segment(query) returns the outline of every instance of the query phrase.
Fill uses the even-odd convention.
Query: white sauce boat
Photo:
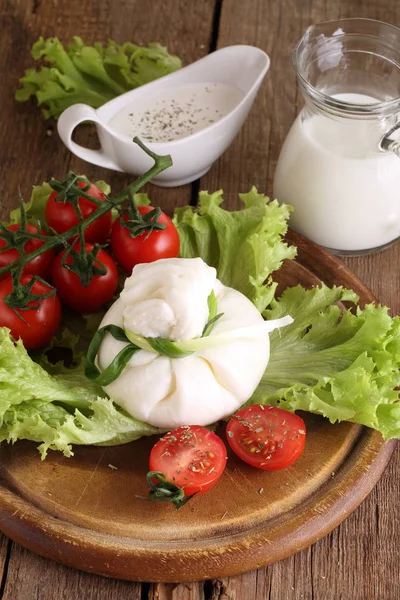
[[[127,105],[134,105],[135,100],[139,100],[159,94],[161,90],[190,83],[222,83],[235,86],[244,95],[233,109],[219,120],[196,132],[180,139],[164,142],[144,142],[154,152],[161,155],[170,154],[174,165],[157,176],[152,182],[158,185],[169,187],[183,185],[199,178],[207,172],[215,160],[219,158],[232,142],[243,124],[252,105],[263,79],[269,68],[270,62],[268,55],[259,48],[245,45],[236,45],[221,49],[180,70],[117,97],[96,110],[85,104],[76,104],[66,109],[61,115],[58,121],[58,131],[61,138],[70,151],[83,160],[102,167],[136,175],[140,175],[151,167],[152,159],[127,137],[118,133],[109,126],[110,121]],[[86,120],[96,124],[101,146],[99,150],[85,148],[72,140],[72,135],[75,128]]]

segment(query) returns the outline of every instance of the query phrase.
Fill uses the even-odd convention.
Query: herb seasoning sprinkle
[[[191,83],[165,89],[154,96],[141,99],[127,106],[110,121],[109,126],[119,133],[131,138],[137,135],[145,141],[162,142],[169,142],[189,136],[219,120],[233,109],[243,97],[243,93],[233,86],[221,83]]]

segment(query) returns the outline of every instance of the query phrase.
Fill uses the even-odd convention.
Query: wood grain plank
[[[39,35],[48,36],[56,35],[66,43],[74,35],[80,35],[88,43],[113,39],[120,43],[128,40],[143,43],[158,41],[180,56],[186,65],[207,53],[214,10],[214,0],[208,0],[193,4],[188,0],[154,0],[150,3],[137,0],[104,0],[97,2],[90,0],[49,1],[35,0],[1,0],[2,34],[0,41],[0,71],[2,75],[2,101],[0,119],[0,135],[3,142],[0,148],[0,214],[5,215],[16,206],[18,188],[27,200],[32,185],[40,183],[53,176],[61,177],[70,169],[86,174],[90,178],[107,180],[115,190],[119,190],[130,181],[130,177],[89,165],[71,155],[58,138],[53,121],[43,121],[34,102],[21,104],[15,102],[14,93],[24,69],[32,65],[29,48]],[[141,597],[141,585],[112,581],[72,571],[33,555],[13,544],[4,598],[27,600],[35,598],[96,598],[109,600],[123,597],[135,600]],[[190,185],[168,191],[149,184],[146,189],[153,200],[168,212],[172,212],[174,206],[186,204],[190,201]],[[91,130],[87,128],[78,132],[78,142],[90,145],[96,139]],[[7,540],[2,535],[0,543],[0,572],[2,574],[6,555]],[[186,19],[190,8],[190,20]]]
[[[232,0],[223,0],[218,41],[218,48],[231,44],[249,44],[258,46],[268,53],[272,62],[247,121],[232,145],[200,182],[200,188],[212,190],[223,188],[225,192],[225,198],[231,208],[240,206],[236,193],[246,191],[254,184],[262,192],[271,192],[273,174],[280,149],[289,127],[296,114],[296,84],[291,62],[291,51],[294,41],[299,38],[309,19],[306,11],[302,9],[306,4],[292,0],[263,2],[263,1],[252,2],[251,8],[244,2],[239,3]]]
[[[148,600],[207,600],[204,590],[204,582],[194,582],[196,583],[172,584],[151,584],[148,597]]]
[[[179,55],[185,65],[195,61],[207,54],[214,9],[214,0],[208,0],[194,4],[187,0],[152,0],[151,4],[138,0],[131,0],[127,3],[122,0],[104,0],[98,3],[93,3],[97,10],[97,20],[92,18],[86,21],[87,39],[92,40],[98,39],[97,22],[104,23],[105,32],[103,39],[111,38],[120,43],[133,38],[137,44],[146,44],[150,41],[156,41],[168,47],[171,53]],[[189,203],[191,195],[191,186],[187,185],[169,190],[148,183],[143,189],[156,205],[160,206],[171,215],[175,206],[181,206]],[[89,165],[77,157],[71,156],[70,169],[81,172],[83,168],[89,177],[103,178],[118,190],[131,181],[131,176]],[[97,138],[93,127],[86,126],[79,129],[77,140],[80,144],[92,147]],[[187,18],[190,10],[190,26]]]
[[[141,600],[141,584],[108,579],[70,569],[44,559],[18,546],[14,546],[9,563],[8,574],[3,593],[2,600],[55,600],[75,600],[81,598],[85,600],[111,600],[124,598],[124,600]]]
[[[6,582],[8,571],[8,565],[12,546],[12,542],[8,539],[4,535],[0,534],[0,599],[2,596],[2,591],[4,588]]]
[[[315,0],[304,2],[285,0],[257,1],[238,3],[233,0],[223,0],[217,47],[235,43],[253,44],[263,48],[271,57],[271,67],[247,122],[231,147],[200,182],[200,189],[224,189],[226,202],[230,208],[238,207],[237,192],[246,191],[253,183],[262,191],[271,194],[273,174],[282,143],[302,103],[301,97],[298,93],[290,55],[295,44],[308,24],[332,19],[361,16],[378,19],[400,26],[400,4],[392,0],[344,1]],[[393,552],[395,536],[400,524],[397,508],[400,498],[398,479],[400,471],[400,453],[398,449],[383,477],[364,504],[335,531],[312,547],[266,569],[212,583],[212,600],[260,599],[283,600],[350,600],[397,600],[400,583],[397,554]],[[344,259],[344,263],[364,281],[382,303],[392,307],[392,314],[400,313],[400,301],[398,293],[399,279],[397,272],[392,273],[393,265],[400,265],[400,243],[378,255]],[[269,593],[256,587],[260,577],[270,583]]]
[[[56,35],[65,43],[78,34],[89,43],[110,38],[120,42],[128,40],[143,42],[158,41],[180,56],[186,65],[207,53],[214,6],[213,0],[197,3],[195,9],[191,8],[190,27],[185,19],[191,5],[190,0],[154,0],[150,3],[134,0],[105,0],[94,2],[90,0],[56,1],[43,2],[39,0],[10,2],[2,0],[0,6],[5,34],[0,39],[0,69],[3,74],[2,85],[3,92],[0,125],[1,139],[10,141],[0,147],[0,191],[1,205],[5,211],[15,205],[19,186],[25,198],[29,196],[32,184],[37,184],[54,176],[61,177],[70,169],[86,174],[90,178],[107,180],[117,191],[131,180],[130,176],[93,166],[71,155],[61,142],[55,130],[55,121],[43,121],[34,102],[19,104],[13,99],[18,80],[26,67],[31,66],[30,47],[39,35],[49,36]],[[145,187],[155,202],[171,213],[174,206],[186,204],[190,199],[190,186],[167,190],[151,185]],[[78,134],[78,141],[84,145],[94,139],[90,128],[85,127]]]
[[[120,32],[133,37],[136,28],[131,24],[140,23],[139,32],[155,30],[158,36],[151,37],[169,45],[171,50],[185,56],[188,62],[203,55],[208,40],[206,26],[211,23],[211,2],[190,3],[191,14],[173,9],[172,2],[129,2],[114,16],[116,2],[88,2],[50,3],[53,13],[61,10],[65,17],[51,18],[43,4],[22,1],[4,4],[6,34],[0,39],[4,91],[0,129],[3,139],[13,142],[0,148],[0,162],[3,173],[0,183],[0,196],[3,208],[13,207],[18,184],[27,195],[30,184],[67,171],[69,165],[78,170],[83,168],[92,177],[85,165],[70,160],[56,136],[47,137],[45,124],[39,121],[36,108],[16,107],[12,98],[15,82],[27,63],[27,47],[40,33],[53,34],[56,27],[68,35],[78,33],[88,39],[99,39],[103,31],[117,39]],[[399,518],[395,508],[400,499],[398,476],[400,472],[400,455],[399,451],[380,483],[362,507],[334,532],[312,548],[265,570],[213,583],[204,596],[200,585],[151,587],[150,600],[197,600],[204,597],[214,600],[303,598],[349,600],[349,589],[353,600],[397,600],[400,583],[396,548]],[[399,3],[394,0],[356,1],[347,4],[344,0],[303,2],[254,0],[240,3],[233,0],[223,0],[219,44],[252,43],[264,48],[271,54],[273,66],[245,127],[232,147],[201,182],[201,188],[225,187],[231,208],[234,204],[233,195],[255,183],[262,190],[271,191],[272,176],[281,144],[294,117],[298,101],[289,55],[292,46],[307,23],[346,16],[367,16],[399,24]],[[12,554],[4,597],[11,599],[50,598],[138,598],[121,589],[110,585],[119,583],[70,571],[18,548]],[[368,284],[380,300],[399,312],[398,277],[391,273],[391,266],[399,264],[399,245],[379,255],[361,259],[345,259],[346,264]],[[180,198],[181,190],[163,190],[151,187],[152,196],[169,207]],[[20,594],[21,581],[33,577],[36,587],[24,586],[25,595]],[[121,176],[112,174],[112,184],[119,187]],[[189,2],[173,2],[181,9],[188,9]],[[97,177],[108,177],[99,169],[92,169]],[[2,564],[4,540],[0,550],[0,568]],[[60,574],[61,586],[53,587]],[[312,575],[312,590],[306,578]]]
[[[244,599],[249,600],[253,599],[266,600],[274,600],[270,595],[271,585],[271,577],[269,572],[263,568],[255,572],[245,574],[235,577],[231,577],[220,580],[215,580],[206,586],[207,592],[207,600],[239,600]]]

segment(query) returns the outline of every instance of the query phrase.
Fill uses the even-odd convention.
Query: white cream
[[[130,138],[137,136],[146,141],[163,142],[181,139],[209,126],[220,119],[234,109],[245,95],[237,88],[231,85],[223,83],[203,83],[193,82],[161,90],[151,97],[147,97],[126,106],[110,120],[109,126],[117,132]]]
[[[264,373],[269,359],[269,339],[264,320],[251,302],[241,293],[225,286],[217,279],[215,270],[198,259],[167,259],[135,267],[131,276],[126,281],[124,290],[105,316],[100,326],[114,324],[148,337],[165,337],[172,340],[192,339],[201,335],[209,316],[207,300],[212,289],[215,293],[218,313],[223,313],[211,332],[210,339],[226,332],[233,333],[232,339],[216,346],[203,349],[183,358],[174,359],[141,349],[134,355],[118,378],[105,389],[111,398],[135,418],[161,428],[170,428],[191,424],[208,425],[231,414],[250,398]],[[98,364],[103,371],[126,344],[107,334],[99,350]],[[270,330],[284,324],[270,321]],[[242,333],[234,337],[235,329]]]
[[[275,174],[274,195],[278,200],[292,205],[295,209],[290,221],[290,227],[316,242],[329,248],[346,251],[360,251],[384,245],[396,239],[400,234],[400,158],[391,152],[380,152],[378,146],[381,138],[388,128],[387,123],[374,119],[332,118],[322,115],[315,115],[303,120],[300,114],[292,127],[282,149]],[[339,94],[336,98],[350,103],[365,104],[377,102],[373,97],[357,94]]]

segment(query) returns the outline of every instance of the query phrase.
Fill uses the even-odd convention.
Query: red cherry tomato
[[[23,319],[20,318],[16,312],[5,304],[4,298],[12,292],[13,288],[13,283],[11,277],[0,282],[0,327],[5,327],[9,328],[14,339],[21,339],[26,349],[37,349],[47,344],[56,332],[60,324],[61,316],[61,306],[56,294],[42,300],[39,307],[21,311]],[[36,281],[32,288],[32,293],[41,295],[45,295],[52,287],[39,281]],[[22,275],[21,282],[24,286],[32,279],[32,275]],[[33,306],[33,302],[27,306]]]
[[[79,276],[75,273],[62,266],[62,261],[67,251],[66,250],[61,253],[54,259],[52,271],[52,283],[57,290],[59,297],[64,304],[77,311],[82,312],[95,312],[104,306],[112,297],[116,290],[118,283],[118,271],[115,262],[105,250],[99,249],[96,255],[96,259],[104,265],[107,271],[105,275],[94,275],[89,285],[87,286],[82,285]],[[94,246],[93,244],[85,243],[85,250],[90,253]],[[66,258],[66,264],[72,264],[73,260],[71,255]],[[75,244],[74,249],[79,251],[79,245]]]
[[[63,233],[79,223],[80,219],[73,205],[68,202],[58,202],[54,199],[57,197],[57,192],[53,191],[48,200],[46,206],[46,219],[49,227],[59,233]],[[85,229],[85,241],[102,244],[106,242],[110,232],[112,220],[111,210],[100,217]],[[96,203],[80,196],[78,202],[82,215],[84,220],[99,208]],[[90,187],[84,192],[98,200],[104,200],[108,197],[95,185],[90,183]],[[77,185],[81,188],[85,188],[87,184],[80,180]]]
[[[129,220],[129,216],[125,214],[114,222],[111,232],[111,247],[114,255],[121,266],[128,275],[132,274],[132,269],[136,264],[152,262],[164,258],[174,258],[178,256],[180,247],[179,235],[177,230],[169,217],[161,212],[158,222],[162,223],[166,225],[166,229],[162,230],[154,230],[149,234],[148,230],[133,238],[128,228],[121,224],[121,219],[125,222]],[[138,210],[141,215],[149,213],[155,207],[149,206],[137,206]]]
[[[279,408],[268,406],[254,405],[238,411],[229,421],[226,429],[228,443],[237,456],[250,465],[265,470],[278,470],[290,466],[302,453],[305,445],[306,429],[304,421],[297,415]]]
[[[168,481],[182,488],[186,497],[190,496],[195,493],[201,494],[205,492],[215,484],[221,476],[226,464],[227,456],[225,445],[218,436],[204,427],[194,425],[186,427],[180,427],[167,434],[158,441],[152,449],[149,460],[149,470],[162,473]]]
[[[38,275],[44,279],[49,278],[51,271],[51,267],[54,256],[54,250],[48,250],[30,261],[24,268],[24,274]],[[10,248],[2,252],[1,250],[6,246],[6,241],[0,232],[0,268],[4,267],[16,260],[20,258],[21,254],[16,248]],[[28,254],[40,248],[45,242],[40,240],[30,239],[24,245],[24,254]],[[30,233],[38,233],[38,227],[27,223],[26,230]],[[21,226],[18,224],[7,226],[8,231],[19,231]],[[6,273],[0,277],[0,280],[8,278],[10,274]],[[43,231],[40,235],[46,235]]]

